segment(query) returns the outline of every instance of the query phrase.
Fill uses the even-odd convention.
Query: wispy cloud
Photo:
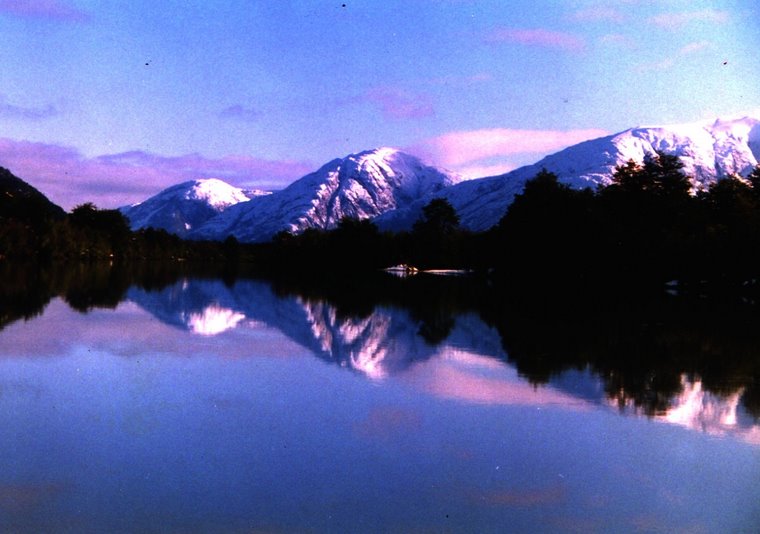
[[[566,51],[577,52],[584,50],[586,46],[586,42],[582,38],[570,33],[556,31],[544,29],[521,29],[497,28],[486,35],[486,41],[490,43],[508,43],[564,50]]]
[[[58,115],[59,111],[51,104],[41,107],[32,107],[22,106],[9,102],[5,96],[0,95],[0,118],[20,119],[31,120],[43,120]]]
[[[534,130],[499,128],[465,131],[456,131],[426,140],[414,146],[411,150],[432,162],[461,172],[467,169],[495,169],[506,164],[502,162],[494,163],[493,158],[506,158],[528,154],[547,154],[588,139],[599,137],[608,134],[605,130],[595,129],[565,130]]]
[[[313,166],[304,162],[269,160],[244,156],[231,156],[213,159],[196,154],[170,157],[139,151],[134,151],[88,158],[72,147],[0,138],[0,166],[6,167],[44,193],[53,201],[68,209],[79,203],[90,201],[101,207],[110,208],[141,201],[167,187],[183,181],[200,178],[217,177],[238,186],[269,189],[280,188],[312,170]]]
[[[648,18],[649,22],[664,29],[670,29],[674,30],[679,29],[691,23],[698,22],[703,22],[717,24],[722,24],[728,22],[730,18],[729,12],[712,9],[705,9],[696,11],[669,13],[664,13]]]
[[[570,19],[580,22],[610,22],[619,23],[626,20],[625,14],[614,8],[605,6],[596,6],[576,11],[576,12],[571,15]]]
[[[653,62],[641,64],[636,67],[639,72],[668,70],[677,64],[680,59],[698,53],[711,47],[711,43],[707,41],[687,43],[672,55]]]
[[[679,51],[679,55],[688,55],[699,52],[706,49],[710,48],[711,44],[709,41],[702,41],[698,42],[693,42],[686,45],[682,47]]]
[[[89,15],[65,0],[0,0],[0,14],[3,14],[26,18],[31,18],[55,20],[73,22],[85,22],[89,20]]]
[[[240,104],[236,104],[222,110],[219,114],[219,118],[237,120],[245,122],[254,122],[258,120],[260,116],[260,112],[252,108],[246,107]]]
[[[598,42],[604,45],[612,45],[617,47],[621,47],[627,49],[632,49],[636,47],[636,44],[634,40],[628,36],[617,33],[612,34],[608,34],[604,35],[599,38]]]
[[[418,93],[413,93],[400,88],[392,87],[376,87],[368,91],[359,99],[376,105],[384,117],[392,120],[417,119],[432,116],[435,112],[431,99],[426,95]]]

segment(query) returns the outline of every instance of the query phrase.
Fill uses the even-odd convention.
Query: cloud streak
[[[701,41],[689,43],[680,48],[673,56],[665,58],[655,62],[638,65],[637,69],[639,72],[656,71],[660,71],[667,70],[675,66],[679,59],[701,52],[710,48],[713,45],[708,41]]]
[[[0,95],[0,118],[34,120],[42,120],[50,118],[59,114],[55,106],[49,105],[42,107],[30,107],[20,106],[9,102],[5,96]]]
[[[544,29],[521,29],[499,28],[490,32],[486,37],[486,41],[493,44],[506,43],[540,47],[575,52],[583,51],[586,47],[586,42],[581,38],[573,34]]]
[[[0,138],[0,164],[41,191],[53,201],[68,210],[80,203],[90,201],[103,208],[112,208],[141,201],[174,184],[193,179],[216,177],[241,187],[253,187],[265,189],[278,189],[314,169],[312,165],[303,162],[269,160],[245,156],[229,156],[214,159],[195,154],[170,157],[138,151],[87,158],[74,148],[57,145]]]
[[[240,104],[236,104],[226,108],[219,113],[219,117],[223,119],[231,119],[246,122],[255,122],[260,118],[260,113],[256,110],[252,108],[248,108]]]
[[[718,24],[726,23],[731,18],[727,12],[713,9],[706,9],[696,11],[672,13],[665,13],[648,18],[650,23],[665,29],[677,30],[689,24],[696,22],[700,22]]]
[[[436,164],[470,174],[477,169],[497,170],[505,168],[505,163],[493,163],[494,158],[505,158],[528,154],[547,154],[588,139],[608,135],[606,131],[597,129],[563,130],[537,130],[498,128],[464,131],[456,131],[422,141],[409,149]]]
[[[44,19],[71,22],[85,22],[89,20],[89,15],[85,12],[64,1],[58,0],[0,0],[0,14],[4,14],[24,18]]]

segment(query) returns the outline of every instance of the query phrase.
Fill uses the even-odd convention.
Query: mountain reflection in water
[[[756,385],[744,362],[739,370],[748,381],[707,389],[705,379],[686,365],[679,373],[668,367],[670,375],[658,376],[659,368],[631,372],[632,361],[624,359],[617,369],[608,362],[578,359],[571,344],[566,345],[567,360],[554,361],[559,354],[547,352],[540,339],[525,337],[497,322],[488,324],[478,309],[429,313],[381,302],[361,311],[347,310],[325,298],[306,296],[290,291],[277,291],[271,283],[245,279],[229,285],[219,280],[184,279],[155,291],[131,287],[125,296],[166,324],[204,336],[220,335],[228,330],[263,324],[276,329],[323,360],[357,372],[372,380],[394,377],[432,395],[468,402],[487,404],[554,405],[576,410],[591,406],[610,406],[628,414],[643,415],[714,435],[729,435],[760,446],[760,425],[743,401]],[[509,378],[490,376],[489,370],[506,368],[510,368]],[[531,357],[531,349],[550,366],[538,373],[536,357]],[[719,376],[726,376],[726,369],[719,369]]]

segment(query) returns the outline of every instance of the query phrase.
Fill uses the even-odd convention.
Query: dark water
[[[369,300],[351,290],[332,298],[258,281],[180,278],[168,285],[156,282],[138,286],[76,272],[60,283],[46,279],[5,284],[0,339],[0,532],[757,532],[760,528],[760,422],[757,417],[757,343],[732,331],[706,332],[693,317],[669,323],[661,316],[638,324],[629,332],[593,332],[578,312],[547,313],[545,308],[479,309],[466,303],[473,290],[456,289],[457,282],[422,281],[396,290],[392,281]]]

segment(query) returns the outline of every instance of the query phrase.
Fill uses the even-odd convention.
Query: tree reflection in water
[[[688,419],[698,426],[700,417],[683,406],[722,400],[726,407],[717,418],[730,422],[740,404],[755,421],[760,417],[760,338],[758,307],[751,301],[720,293],[720,297],[679,296],[616,288],[517,288],[474,277],[440,277],[424,275],[401,279],[382,274],[338,280],[321,277],[291,280],[222,279],[209,272],[161,264],[133,265],[78,265],[53,269],[5,265],[0,269],[0,332],[7,324],[39,315],[52,298],[61,297],[74,309],[84,313],[96,307],[114,308],[125,297],[135,301],[163,321],[210,336],[245,323],[244,319],[263,322],[279,329],[321,357],[377,378],[399,372],[436,355],[436,346],[444,342],[479,345],[479,352],[513,365],[521,376],[535,385],[561,382],[569,371],[584,371],[600,378],[607,402],[621,409],[664,419]],[[467,339],[449,339],[463,334],[468,328]],[[456,330],[466,317],[467,328]]]

